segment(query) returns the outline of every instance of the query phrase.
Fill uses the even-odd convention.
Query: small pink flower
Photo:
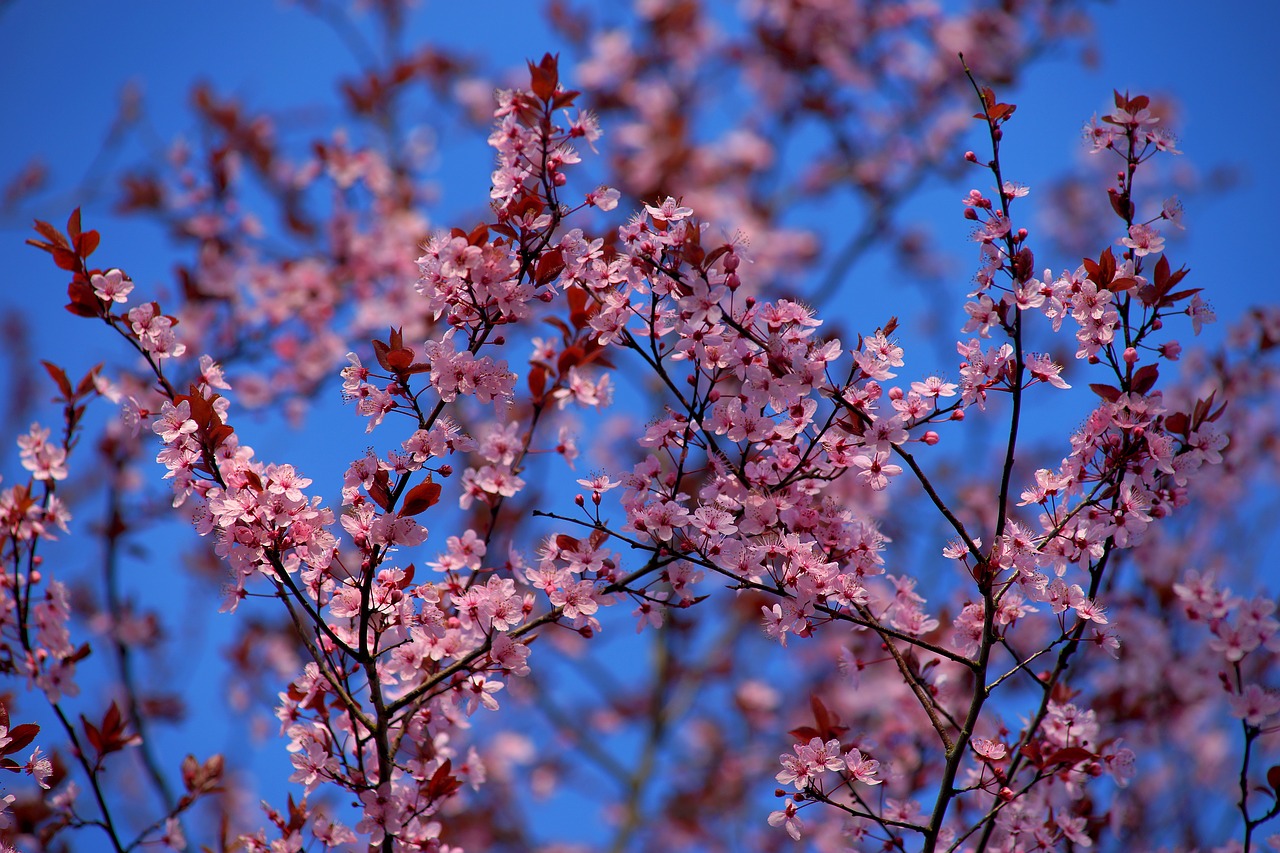
[[[1136,224],[1129,227],[1129,236],[1120,240],[1121,244],[1132,250],[1136,256],[1140,257],[1150,254],[1161,252],[1164,247],[1165,239],[1154,229],[1142,224]]]
[[[126,277],[120,269],[110,269],[105,274],[93,274],[90,281],[96,295],[105,302],[112,302],[125,303],[134,286],[132,281]]]
[[[972,747],[977,754],[989,760],[996,761],[1003,759],[1007,753],[1006,745],[1001,742],[985,738],[976,737],[971,740]]]
[[[645,209],[656,222],[677,222],[694,214],[691,208],[681,206],[673,197],[667,197],[657,206],[646,204]]]

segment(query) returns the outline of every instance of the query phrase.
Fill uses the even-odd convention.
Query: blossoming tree
[[[75,211],[63,228],[40,221],[30,242],[69,277],[67,310],[132,357],[76,375],[46,362],[62,416],[17,438],[25,478],[0,492],[4,532],[0,661],[22,695],[0,718],[8,844],[123,851],[198,841],[212,849],[524,850],[555,847],[540,801],[584,784],[601,815],[600,849],[1032,850],[1257,847],[1280,806],[1274,755],[1276,618],[1270,596],[1232,593],[1215,552],[1230,547],[1229,507],[1277,447],[1277,307],[1258,307],[1217,353],[1182,346],[1215,317],[1195,280],[1164,245],[1182,210],[1156,190],[1177,142],[1149,97],[1115,92],[1112,111],[1088,125],[1088,145],[1116,171],[1098,187],[1114,232],[1083,259],[1040,248],[1027,215],[1034,197],[1006,171],[1001,149],[1020,142],[1014,106],[997,95],[1032,53],[998,49],[1034,23],[1045,40],[1064,37],[1072,12],[1052,3],[947,17],[911,4],[759,4],[741,41],[719,41],[707,9],[675,2],[641,4],[642,38],[598,27],[585,13],[552,3],[548,14],[582,56],[572,75],[549,53],[487,105],[496,160],[485,213],[461,227],[428,226],[411,151],[337,133],[293,162],[265,123],[203,89],[196,105],[212,133],[208,152],[174,151],[172,175],[128,176],[126,205],[162,216],[199,249],[173,300],[154,299]],[[177,714],[171,698],[147,686],[142,650],[179,641],[121,585],[122,553],[157,511],[139,477],[167,487],[163,508],[195,526],[194,561],[219,573],[243,702],[274,714],[293,773],[256,813],[233,754],[167,755],[151,735]],[[979,250],[972,284],[949,289],[967,317],[939,370],[917,372],[902,341],[912,318],[839,317],[832,306],[852,259],[889,233],[893,210],[926,173],[961,166],[976,187],[955,204]],[[782,129],[818,117],[826,135],[801,200],[823,204],[829,180],[859,193],[865,217],[803,299],[781,295],[789,270],[819,255],[812,237],[785,226],[768,187],[772,143],[745,124],[706,144],[692,131],[709,66],[683,58],[705,54],[732,67]],[[306,412],[340,375],[342,397],[376,446],[332,448],[346,466],[340,483],[316,483],[291,460],[255,453],[253,408],[291,412],[303,433],[329,431]],[[353,111],[394,140],[397,100],[425,81],[473,114],[492,92],[455,57],[427,49],[393,55],[344,88]],[[102,541],[101,601],[78,589],[46,543],[65,536]],[[109,512],[96,532],[72,516],[73,484],[95,471],[106,474]],[[253,172],[293,242],[269,252],[261,222],[239,201]],[[893,121],[872,121],[856,86],[907,87]],[[97,396],[118,412],[83,462],[88,404]],[[985,135],[982,151],[957,151],[956,104]],[[1081,416],[1064,430],[1031,416],[1066,400]],[[611,131],[623,138],[598,184],[590,159]],[[889,48],[935,51],[907,70]],[[405,10],[387,2],[375,14],[393,32]],[[920,247],[901,242],[904,266],[921,259]],[[319,214],[305,191],[332,192]]]

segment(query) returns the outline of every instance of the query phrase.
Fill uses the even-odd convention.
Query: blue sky
[[[0,141],[0,181],[37,154],[52,168],[55,191],[13,213],[0,213],[0,265],[6,280],[0,308],[25,311],[39,356],[74,366],[74,373],[115,351],[114,341],[64,312],[65,282],[44,256],[23,245],[33,216],[62,224],[72,206],[84,204],[86,225],[104,229],[103,260],[126,266],[143,289],[166,282],[174,262],[161,237],[143,224],[112,222],[106,197],[76,199],[74,190],[96,155],[124,84],[140,83],[160,138],[168,139],[190,128],[186,106],[190,82],[203,76],[259,105],[332,104],[329,80],[355,67],[348,52],[328,28],[285,4],[260,0],[224,0],[208,3],[77,0],[12,0],[0,8],[0,100],[9,123]],[[1005,148],[1007,177],[1033,185],[1065,163],[1082,156],[1079,127],[1091,114],[1108,109],[1111,88],[1176,96],[1182,105],[1177,127],[1186,166],[1205,174],[1218,167],[1233,169],[1239,180],[1229,194],[1201,194],[1187,200],[1188,235],[1176,247],[1175,261],[1187,264],[1226,324],[1255,301],[1275,301],[1280,289],[1258,255],[1275,245],[1273,215],[1280,192],[1280,175],[1271,146],[1280,136],[1280,3],[1220,4],[1213,13],[1202,2],[1139,0],[1096,8],[1098,65],[1085,70],[1073,59],[1046,57],[1011,97],[1020,105]],[[456,47],[495,56],[495,65],[511,66],[555,47],[531,3],[496,0],[484,4],[423,3],[414,29]],[[931,223],[944,248],[959,260],[958,281],[967,283],[976,254],[958,215],[958,195],[952,186],[924,192],[903,214]],[[442,181],[446,200],[473,209],[487,188],[489,153],[480,146]],[[12,482],[16,457],[11,446],[0,458],[0,468]],[[235,737],[224,720],[213,720],[216,739]],[[254,443],[287,447],[293,438],[275,435]],[[1074,266],[1072,259],[1042,259],[1041,265]],[[219,689],[215,681],[201,687],[212,697]],[[216,654],[210,649],[205,664],[216,665]]]

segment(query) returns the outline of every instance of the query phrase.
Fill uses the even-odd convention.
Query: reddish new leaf
[[[1089,387],[1102,398],[1113,403],[1119,399],[1122,393],[1119,389],[1107,384],[1101,383],[1091,383]]]
[[[34,739],[41,729],[37,724],[21,724],[8,730],[9,742],[0,748],[0,754],[9,755],[24,750]]]
[[[439,502],[441,494],[441,486],[435,483],[429,478],[425,481],[412,488],[405,497],[399,513],[401,517],[417,515]]]
[[[1144,366],[1135,371],[1132,381],[1132,389],[1135,393],[1146,395],[1155,384],[1158,378],[1158,365],[1153,363]]]
[[[64,402],[72,400],[73,395],[72,387],[66,375],[64,370],[51,362],[42,360],[42,364],[61,392],[63,396],[57,400]]]

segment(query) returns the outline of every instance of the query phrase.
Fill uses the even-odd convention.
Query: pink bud
[[[439,467],[437,471],[441,477],[446,478],[450,477],[453,472],[452,466],[448,464],[444,464]]]
[[[978,218],[976,211],[972,208],[966,208],[963,214],[964,218],[968,220],[977,220]]]
[[[969,162],[973,163],[977,163],[978,159],[976,153],[971,150],[965,152],[964,159]]]
[[[922,440],[927,446],[935,446],[940,440],[940,436],[936,431],[930,430],[923,433]]]
[[[951,414],[950,419],[954,421],[963,421],[965,418],[965,413],[963,409],[958,409]]]
[[[1132,365],[1137,363],[1139,358],[1136,348],[1130,346],[1125,349],[1123,353],[1123,359],[1127,364]]]
[[[904,393],[900,387],[894,386],[888,390],[888,395],[891,400],[900,400],[904,398]]]

